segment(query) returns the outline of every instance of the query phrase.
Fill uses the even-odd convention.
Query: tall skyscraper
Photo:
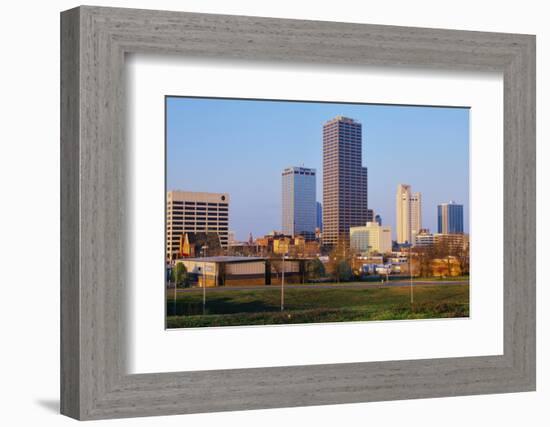
[[[397,244],[408,243],[414,244],[416,235],[419,233],[422,227],[421,200],[421,193],[411,193],[411,186],[406,184],[399,184],[397,189],[396,200],[396,220]]]
[[[228,244],[229,198],[228,193],[213,193],[182,191],[170,191],[167,193],[166,246],[166,256],[168,260],[172,260],[178,257],[180,237],[185,233],[197,232],[206,233],[218,233],[221,247],[226,248]]]
[[[340,239],[349,240],[349,227],[364,225],[368,219],[368,179],[367,168],[362,166],[362,124],[350,118],[338,116],[324,124],[323,129],[323,244],[331,246],[337,244]]]
[[[463,220],[463,205],[457,204],[453,201],[448,202],[450,203],[443,203],[438,206],[438,233],[446,234],[459,233],[464,233]]]
[[[284,234],[293,236],[300,235],[311,241],[315,238],[315,230],[317,223],[316,180],[316,169],[301,167],[288,167],[282,171],[282,228]]]
[[[378,223],[381,227],[382,225],[382,219],[381,215],[377,214],[376,214],[374,219],[376,223]]]

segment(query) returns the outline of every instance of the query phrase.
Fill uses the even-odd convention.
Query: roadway
[[[410,286],[410,281],[404,280],[398,280],[386,282],[357,282],[334,284],[313,283],[299,284],[284,284],[285,290],[294,289],[367,289],[372,288],[377,289],[387,287],[403,287]],[[235,290],[267,290],[280,289],[281,285],[255,285],[251,286],[233,286],[211,287],[207,287],[207,292],[211,292]],[[434,281],[423,281],[413,281],[413,286],[418,285],[426,286],[465,285],[469,284],[469,280],[451,281],[440,280]],[[202,287],[194,287],[192,288],[183,288],[177,289],[177,292],[187,292],[202,291]]]

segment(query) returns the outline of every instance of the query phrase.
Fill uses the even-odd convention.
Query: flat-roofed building
[[[294,256],[305,253],[305,247],[306,241],[305,237],[301,236],[289,237],[291,236],[282,236],[278,237],[274,237],[273,242],[273,253],[280,255],[290,255]]]
[[[292,243],[292,238],[289,236],[281,236],[273,239],[273,253],[282,255],[284,254],[288,254],[289,252],[290,247]]]
[[[175,264],[182,263],[185,267],[192,287],[213,287],[224,286],[231,287],[273,285],[281,285],[282,275],[283,268],[285,273],[284,277],[285,283],[304,283],[306,259],[273,259],[261,257],[235,256],[216,256],[214,257],[186,258],[177,260]]]
[[[166,260],[172,261],[180,257],[180,242],[184,233],[217,233],[222,248],[227,248],[228,244],[229,210],[230,196],[226,193],[215,193],[180,191],[168,191],[166,204]]]
[[[381,226],[375,222],[367,222],[365,226],[354,227],[350,227],[350,247],[362,253],[372,254],[370,253],[380,253],[382,254],[391,252],[392,246],[391,227],[387,226]]]
[[[367,168],[362,165],[362,124],[352,119],[341,116],[337,116],[323,125],[323,184],[322,239],[323,245],[336,246],[342,238],[348,244],[350,227],[360,226],[366,223],[368,219],[368,179]]]
[[[452,233],[448,234],[438,233],[434,233],[434,245],[441,245],[449,247],[452,250],[464,250],[468,248],[469,244],[469,234],[458,234]]]
[[[315,230],[317,223],[316,180],[316,170],[311,168],[301,167],[287,167],[282,172],[282,225],[283,233],[292,236],[302,235],[308,240],[313,240],[315,237]]]
[[[459,233],[464,233],[463,216],[463,205],[455,203],[453,200],[448,203],[443,203],[438,206],[438,233],[444,234]]]
[[[434,235],[427,229],[421,229],[419,233],[416,235],[414,245],[420,247],[425,247],[430,246],[434,244]]]

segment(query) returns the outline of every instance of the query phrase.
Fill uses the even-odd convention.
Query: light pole
[[[412,272],[412,245],[410,245],[409,248],[409,264],[410,284],[410,301],[412,305],[414,301],[413,293],[413,289]]]
[[[206,297],[206,250],[209,248],[206,245],[201,249],[203,253],[203,315],[205,315]]]
[[[281,311],[284,311],[284,289],[285,269],[285,253],[283,253],[282,258],[282,266],[281,285]]]
[[[173,265],[171,271],[170,269],[169,285],[171,281],[171,276],[173,275],[175,280],[174,281],[174,316],[178,315],[177,314],[177,268],[177,263]]]

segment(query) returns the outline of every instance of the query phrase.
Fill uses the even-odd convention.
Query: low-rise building
[[[181,263],[185,266],[191,285],[200,287],[239,286],[279,285],[283,277],[283,268],[285,283],[303,283],[305,276],[305,259],[274,259],[259,257],[233,256],[214,256],[216,257],[186,258],[176,260],[176,264]]]
[[[274,238],[273,243],[273,253],[276,254],[285,254],[289,252],[289,248],[290,248],[292,238],[288,236],[282,236],[280,237]]]
[[[391,231],[391,227],[387,226],[381,226],[376,222],[367,222],[365,226],[355,227],[350,227],[350,244],[351,248],[361,253],[365,253],[369,254],[374,253],[380,253],[382,254],[391,252],[392,248]]]
[[[441,245],[446,246],[454,250],[463,250],[467,248],[469,244],[469,234],[455,233],[446,234],[440,233],[435,233],[434,236],[434,245]]]
[[[430,233],[428,229],[421,229],[419,233],[415,236],[415,240],[414,245],[420,247],[425,247],[430,246],[434,244],[434,234]]]
[[[306,238],[303,236],[296,236],[292,237],[288,236],[278,236],[273,238],[273,253],[275,254],[282,255],[286,254],[294,257],[297,256],[304,256],[306,249]]]

